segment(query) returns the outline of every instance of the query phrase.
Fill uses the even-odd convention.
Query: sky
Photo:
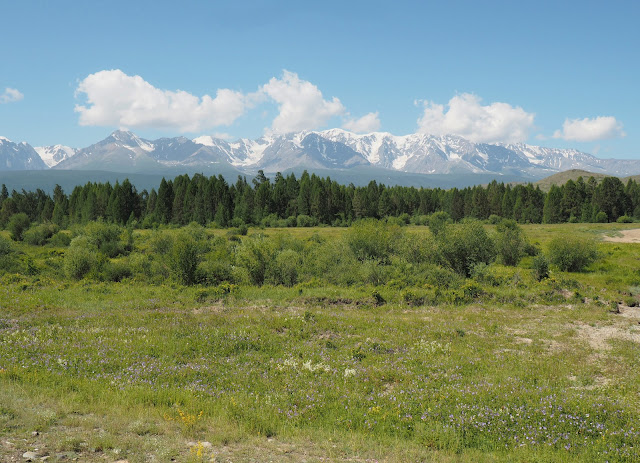
[[[38,146],[58,144],[81,148],[95,143],[117,129],[129,129],[144,138],[211,135],[233,140],[295,131],[340,128],[360,133],[382,131],[400,135],[415,133],[456,134],[477,142],[526,143],[585,151],[599,157],[640,159],[640,46],[640,2],[634,1],[375,1],[346,0],[300,1],[266,0],[241,1],[39,1],[24,0],[0,2],[0,136]]]

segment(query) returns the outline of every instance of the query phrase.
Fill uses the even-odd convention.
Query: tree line
[[[446,212],[454,222],[468,217],[486,221],[496,218],[512,219],[520,223],[604,222],[640,220],[640,185],[631,178],[625,185],[618,177],[607,177],[598,183],[595,178],[571,180],[560,186],[553,185],[547,194],[532,184],[510,185],[494,181],[485,186],[446,189],[388,186],[372,181],[366,186],[342,185],[330,179],[305,172],[298,178],[292,173],[285,176],[278,172],[272,180],[261,171],[250,182],[240,175],[235,183],[228,183],[222,176],[182,175],[169,180],[163,179],[157,189],[139,191],[127,180],[116,184],[91,182],[74,188],[70,195],[57,185],[51,195],[40,189],[9,193],[4,184],[0,191],[0,226],[5,227],[13,215],[23,213],[32,222],[51,222],[62,227],[101,219],[108,222],[148,227],[163,224],[183,225],[194,222],[204,225],[214,224],[220,227],[247,225],[282,226],[311,226],[320,224],[346,226],[359,219],[396,217],[405,222],[426,223],[426,217],[436,212]]]

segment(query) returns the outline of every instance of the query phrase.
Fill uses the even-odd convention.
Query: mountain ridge
[[[178,137],[146,140],[129,131],[117,130],[101,141],[79,150],[61,145],[33,148],[25,142],[21,143],[23,159],[17,160],[14,147],[19,146],[0,136],[0,170],[8,170],[11,166],[22,165],[29,169],[102,170],[129,173],[159,172],[168,168],[201,169],[208,172],[219,171],[242,174],[252,174],[260,170],[269,173],[302,168],[326,170],[339,169],[356,169],[368,166],[397,173],[459,175],[477,174],[508,175],[536,180],[565,170],[580,169],[597,173],[622,176],[640,174],[640,160],[601,159],[574,149],[547,148],[528,144],[497,144],[475,143],[455,135],[436,136],[419,133],[399,136],[384,132],[357,134],[341,129],[330,129],[323,131],[305,131],[279,135],[266,135],[255,140],[239,139],[233,142],[207,135],[194,138]],[[40,162],[32,157],[34,153],[39,156]],[[6,153],[13,154],[10,161]],[[9,153],[7,146],[14,150]]]

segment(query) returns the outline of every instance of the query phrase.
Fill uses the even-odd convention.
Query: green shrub
[[[82,234],[86,236],[88,241],[97,248],[98,251],[111,258],[119,256],[125,252],[125,244],[121,239],[124,232],[123,228],[115,224],[110,224],[100,221],[95,221],[86,225]]]
[[[488,235],[481,224],[476,221],[465,223],[452,226],[448,225],[437,235],[445,262],[455,271],[460,274],[466,276],[470,276],[471,269],[478,263],[483,262],[488,264],[495,258],[496,254],[495,245],[492,239]]]
[[[508,266],[516,266],[525,253],[526,241],[523,231],[514,220],[504,220],[496,226],[497,235],[496,240],[496,246],[497,252],[504,264]]]
[[[397,243],[396,243],[400,257],[408,262],[417,264],[426,262],[437,263],[441,261],[441,254],[438,245],[432,236],[425,234],[416,234],[408,233]]]
[[[19,269],[20,265],[19,261],[16,255],[17,254],[13,244],[7,239],[0,235],[0,271],[11,272],[15,272]]]
[[[47,244],[47,243],[53,235],[59,231],[59,227],[57,225],[50,223],[44,223],[42,224],[33,226],[29,229],[23,232],[23,241],[28,244],[36,246],[41,246]]]
[[[443,211],[433,213],[428,220],[428,225],[431,232],[435,237],[439,235],[445,230],[447,223],[451,222],[451,218],[448,213]]]
[[[595,222],[598,223],[606,223],[608,222],[608,218],[607,214],[603,211],[601,211],[597,213],[595,217]]]
[[[299,227],[312,227],[316,225],[317,225],[317,220],[314,218],[307,215],[302,214],[297,216],[296,221],[296,226]]]
[[[173,245],[173,237],[169,233],[162,231],[154,231],[152,236],[149,241],[150,247],[152,251],[156,254],[160,256],[164,256],[168,254],[171,250]]]
[[[97,263],[97,257],[93,246],[85,236],[80,236],[73,239],[68,250],[65,252],[64,259],[64,271],[68,278],[75,279],[80,279],[87,275]]]
[[[251,283],[260,286],[264,283],[267,275],[267,270],[273,261],[276,250],[273,242],[262,235],[255,235],[246,239],[236,248],[236,263],[246,270]]]
[[[285,249],[277,254],[272,264],[268,269],[269,277],[269,281],[275,284],[290,287],[295,285],[298,280],[298,270],[301,266],[301,262],[302,260],[298,252],[291,249]]]
[[[363,261],[374,259],[374,260],[387,261],[394,249],[400,242],[404,232],[396,225],[390,225],[374,219],[364,219],[353,224],[346,233],[346,241],[358,260]]]
[[[415,291],[410,289],[406,289],[406,290],[402,292],[402,299],[405,304],[412,306],[421,306],[424,302],[424,297]]]
[[[547,258],[542,254],[538,254],[540,255],[535,256],[532,263],[532,266],[534,277],[538,282],[549,277],[549,262]]]
[[[168,256],[168,263],[174,278],[181,283],[187,285],[193,285],[196,281],[196,271],[201,257],[198,242],[188,233],[182,232],[175,239],[172,246],[171,251]]]
[[[491,214],[488,218],[488,222],[493,225],[497,225],[498,224],[503,220],[500,216],[495,214]]]
[[[426,272],[425,282],[430,285],[440,288],[447,288],[456,286],[460,284],[463,278],[459,274],[448,268],[437,265],[428,265]]]
[[[151,268],[151,259],[146,255],[139,253],[132,253],[129,257],[129,267],[131,271],[133,276],[140,275],[138,276],[149,277],[152,275]]]
[[[618,223],[633,223],[633,218],[626,215],[623,215],[619,217],[618,218],[616,221]]]
[[[0,257],[9,255],[15,252],[15,249],[13,244],[8,240],[2,236],[0,234]]]
[[[598,255],[596,245],[594,241],[567,236],[554,238],[550,241],[548,250],[550,261],[558,267],[562,271],[578,272],[583,271],[586,267],[597,259]]]
[[[233,271],[231,264],[228,261],[215,259],[204,259],[198,266],[196,273],[196,279],[198,283],[211,286],[219,285],[224,282],[234,282]]]
[[[63,231],[59,231],[52,236],[49,241],[50,245],[58,247],[68,247],[71,241],[71,238],[68,233]]]
[[[23,233],[28,229],[30,225],[30,221],[26,213],[19,213],[12,215],[6,227],[10,232],[11,238],[15,241],[23,241]]]
[[[103,267],[102,272],[105,280],[115,282],[119,282],[126,278],[132,277],[132,270],[127,262],[118,261],[114,262],[112,261],[106,263]]]

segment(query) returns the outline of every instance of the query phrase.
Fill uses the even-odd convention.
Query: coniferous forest
[[[328,177],[324,178],[305,172],[297,179],[294,173],[284,176],[279,173],[271,180],[260,171],[250,182],[243,176],[231,185],[222,176],[182,175],[170,180],[163,179],[157,189],[138,191],[127,179],[120,183],[90,183],[75,187],[69,195],[57,186],[51,195],[42,190],[11,192],[3,184],[0,193],[0,226],[5,227],[14,214],[24,213],[31,222],[52,222],[63,227],[99,219],[114,223],[134,225],[141,228],[150,228],[157,224],[214,224],[219,227],[239,226],[243,224],[273,227],[299,227],[322,225],[347,226],[355,220],[365,218],[396,218],[407,223],[424,224],[427,216],[435,212],[445,212],[456,222],[464,218],[495,221],[499,218],[513,219],[520,223],[557,223],[572,222],[595,223],[631,221],[640,217],[640,185],[631,178],[625,185],[618,177],[607,177],[598,183],[594,178],[571,180],[546,192],[531,184],[510,185],[494,181],[487,185],[447,190],[383,185],[373,181],[364,187],[339,184]]]

